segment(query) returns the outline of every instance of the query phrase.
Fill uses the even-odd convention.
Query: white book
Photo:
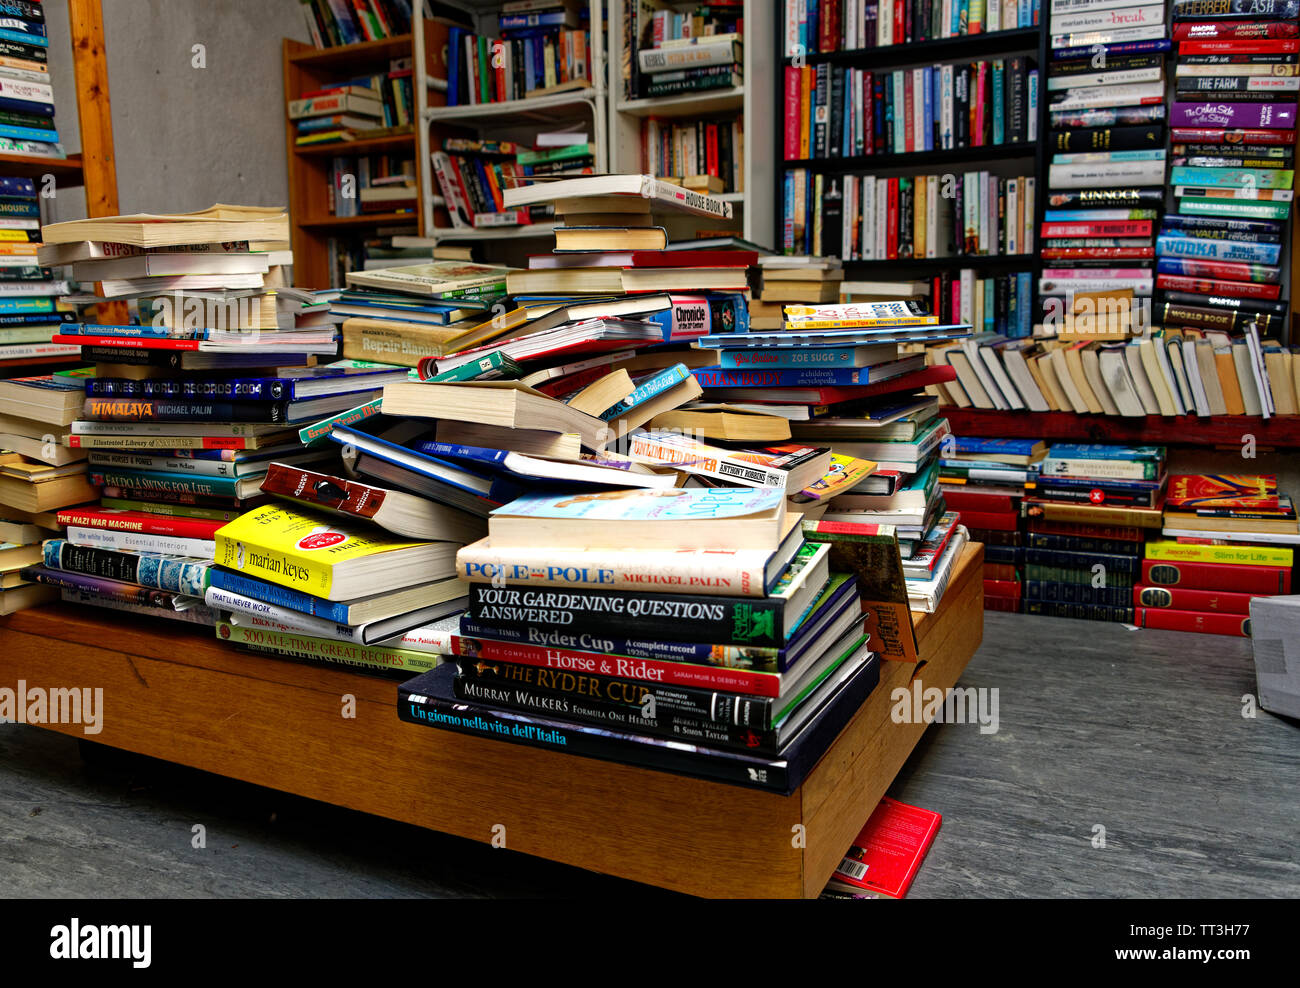
[[[1008,411],[1011,407],[1009,399],[1002,394],[1001,390],[980,354],[980,346],[972,339],[962,342],[961,347],[966,354],[973,370],[980,383],[992,401],[995,408]]]
[[[1001,18],[1001,5],[1000,0],[988,0],[986,8],[985,21],[983,27],[985,32],[995,32],[1002,29]]]
[[[1109,415],[1119,415],[1119,410],[1115,401],[1111,394],[1104,377],[1100,370],[1099,355],[1095,349],[1087,348],[1079,352],[1080,360],[1087,380],[1102,407],[1103,413]]]
[[[1123,85],[1099,85],[1069,89],[1065,98],[1050,105],[1050,111],[1079,110],[1162,102],[1165,89],[1163,82],[1152,82]]]
[[[913,146],[910,150],[917,151],[932,150],[927,146],[928,130],[925,109],[926,105],[925,94],[929,86],[929,69],[923,67],[912,69],[913,95],[913,112],[912,116]]]
[[[1186,408],[1177,379],[1174,373],[1165,337],[1155,337],[1152,342],[1158,369],[1168,390],[1173,408],[1173,414],[1180,416],[1187,414]]]
[[[1251,364],[1251,360],[1247,344],[1243,342],[1231,344],[1231,352],[1246,415],[1258,416],[1262,414],[1262,406],[1259,388]]]
[[[1206,340],[1198,340],[1194,344],[1195,357],[1199,370],[1199,375],[1206,393],[1210,416],[1227,415],[1226,403],[1223,395],[1221,382],[1218,376],[1213,345]]]
[[[1196,415],[1207,418],[1210,414],[1207,394],[1201,378],[1200,367],[1196,359],[1195,341],[1184,337],[1177,345],[1184,373],[1191,396],[1191,404],[1189,410],[1194,409]]]
[[[1260,397],[1263,418],[1269,418],[1277,412],[1264,360],[1257,329],[1252,323],[1247,328],[1246,338],[1247,348],[1251,358],[1250,363],[1252,371]]]
[[[1054,91],[1069,90],[1082,87],[1099,87],[1163,81],[1163,69],[1160,65],[1146,68],[1117,70],[1093,73],[1050,77],[1047,81],[1048,92]]]
[[[878,7],[877,32],[877,45],[882,46],[894,44],[893,29],[893,5],[888,3],[881,3]]]
[[[985,389],[966,352],[957,345],[944,351],[944,355],[949,365],[953,367],[957,375],[957,379],[972,405],[982,409],[992,409],[996,407],[992,398]]]
[[[938,256],[940,228],[939,219],[939,194],[940,176],[930,176],[929,185],[929,193],[926,204],[926,246],[925,257],[934,258]]]
[[[1125,7],[1130,7],[1134,5],[1133,0],[1051,0],[1050,12],[1054,15],[1072,13],[1082,10],[1096,10]]]
[[[975,279],[973,269],[963,268],[960,273],[960,290],[959,294],[960,310],[959,322],[973,324],[974,318],[974,283]]]
[[[1001,358],[1002,348],[994,345],[983,345],[978,348],[979,354],[994,380],[1001,394],[1013,410],[1020,410],[1026,408],[1026,402],[1017,389],[1011,377],[1008,373]]]
[[[941,69],[941,105],[940,109],[941,137],[941,145],[943,150],[952,149],[954,145],[953,131],[954,123],[953,92],[953,64],[944,64]],[[945,0],[945,8],[949,5],[952,0]],[[944,25],[948,23],[945,16]]]
[[[1007,219],[1006,254],[1013,254],[1019,253],[1019,222],[1015,219],[1020,216],[1019,179],[1012,179],[1007,186]]]
[[[102,548],[120,551],[148,552],[169,555],[177,555],[197,560],[209,561],[215,559],[215,541],[160,535],[156,534],[75,526],[70,526],[63,537],[75,546]]]
[[[1000,349],[1007,374],[1011,379],[1029,411],[1037,412],[1050,411],[1050,406],[1029,369],[1022,347],[1014,343]]]
[[[1123,351],[1126,365],[1136,393],[1145,414],[1150,415],[1160,414],[1160,406],[1155,392],[1150,382],[1137,344],[1131,343],[1126,345]]]
[[[1092,31],[1066,34],[1053,34],[1051,41],[1051,48],[1077,47],[1101,44],[1107,45],[1147,40],[1162,39],[1167,35],[1164,25],[1157,24],[1121,29]]]
[[[1163,3],[1117,8],[1085,9],[1053,14],[1051,18],[1051,31],[1055,34],[1095,31],[1113,31],[1163,25],[1165,20],[1165,7]]]
[[[1192,414],[1195,408],[1195,402],[1190,383],[1182,357],[1181,341],[1176,338],[1172,339],[1166,338],[1164,345],[1174,377],[1178,395],[1187,413]]]
[[[1158,186],[1164,183],[1165,168],[1164,161],[1115,162],[1094,164],[1061,165],[1053,164],[1049,166],[1049,183],[1052,189],[1094,188],[1101,187],[1105,188],[1132,185]]]
[[[1021,236],[1021,254],[1027,254],[1033,253],[1035,249],[1035,210],[1029,205],[1036,202],[1036,178],[1032,176],[1026,176],[1024,182],[1024,187],[1022,193],[1026,206],[1024,211],[1025,221]]]
[[[876,239],[875,252],[875,259],[885,259],[887,252],[887,232],[885,228],[885,221],[888,216],[888,185],[885,181],[875,180],[875,221],[873,227]]]
[[[1142,417],[1145,412],[1129,372],[1124,348],[1101,349],[1098,355],[1098,364],[1102,379],[1120,415],[1128,417]]]
[[[1070,373],[1066,358],[1066,352],[1064,348],[1059,348],[1052,351],[1047,358],[1051,363],[1057,383],[1076,413],[1081,414],[1088,414],[1091,410]]]

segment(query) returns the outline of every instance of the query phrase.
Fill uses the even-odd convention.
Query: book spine
[[[90,474],[91,482],[98,486],[124,487],[153,492],[228,497],[235,497],[240,479],[233,477],[219,477],[196,475],[187,475],[130,470],[92,470]]]
[[[672,686],[688,686],[774,698],[779,692],[777,649],[744,649],[740,647],[608,637],[584,631],[551,632],[539,628],[525,629],[483,625],[467,617],[461,617],[462,655],[588,674],[635,678]]]
[[[1068,552],[1101,553],[1139,556],[1141,547],[1138,543],[1076,535],[1063,535],[1029,531],[1026,535],[1026,546],[1039,549]]]
[[[1200,590],[1217,591],[1229,586],[1233,592],[1266,595],[1290,594],[1291,590],[1291,572],[1290,567],[1193,562],[1146,559],[1142,562],[1141,581],[1144,585],[1166,587],[1180,587]]]
[[[61,527],[72,526],[179,537],[179,538],[211,540],[222,523],[195,519],[141,516],[135,515],[125,517],[115,512],[93,509],[65,509],[57,512],[56,519]]]
[[[349,609],[345,604],[335,603],[292,588],[245,577],[228,569],[217,568],[210,572],[210,585],[249,597],[261,600],[305,614],[325,619],[338,624],[349,624]]]
[[[765,755],[774,755],[778,752],[776,731],[720,724],[711,720],[679,716],[669,711],[658,712],[657,704],[637,707],[515,683],[497,684],[461,675],[453,681],[453,694],[469,703],[488,703],[496,707],[536,712],[603,726],[632,733],[643,733],[716,747],[737,749]],[[655,715],[647,715],[647,710],[655,710]]]
[[[1250,638],[1250,620],[1249,615],[1212,613],[1145,607],[1137,607],[1135,621],[1138,626],[1146,628],[1187,631],[1244,637]]]
[[[86,547],[135,552],[144,552],[162,555],[178,555],[193,559],[211,559],[215,551],[215,542],[211,539],[186,538],[177,536],[70,526],[65,530],[65,538],[73,544]]]
[[[1136,556],[1087,552],[1050,550],[1027,548],[1025,554],[1026,563],[1080,570],[1088,573],[1090,578],[1095,565],[1104,566],[1108,579],[1117,574],[1133,576],[1139,572],[1142,560]]]
[[[42,565],[25,567],[18,572],[21,578],[29,581],[62,588],[99,594],[111,599],[126,603],[141,604],[164,609],[173,609],[175,601],[172,593],[140,585],[77,572],[54,569]]]
[[[1139,585],[1133,587],[1133,605],[1137,607],[1243,615],[1248,615],[1250,602],[1255,595],[1246,593],[1211,590],[1201,590],[1182,587],[1173,588]]]
[[[407,678],[430,671],[439,664],[439,655],[432,653],[315,637],[308,635],[232,624],[226,620],[216,624],[216,636],[223,641],[254,651],[339,666],[355,668]]]
[[[471,584],[467,614],[473,620],[508,628],[558,631],[578,627],[597,635],[653,634],[663,629],[666,619],[672,622],[675,635],[686,641],[779,648],[784,642],[782,627],[784,600],[767,598],[744,600],[697,595],[642,593],[633,591],[579,592],[534,591],[511,587],[500,588],[482,584]]]
[[[65,540],[51,539],[43,544],[44,565],[52,568],[91,575],[190,596],[201,596],[208,581],[206,564],[181,558],[144,553],[140,554],[74,545]]]
[[[1146,545],[1146,558],[1150,560],[1211,563],[1231,565],[1270,566],[1291,567],[1295,553],[1291,548],[1242,545],[1202,545],[1169,541],[1152,541]]]
[[[1124,623],[1133,623],[1133,607],[1117,607],[1098,604],[1076,603],[1022,599],[1022,613]]]
[[[1027,600],[1048,601],[1078,604],[1090,604],[1117,607],[1129,606],[1133,591],[1129,585],[1119,586],[1095,587],[1090,583],[1081,583],[1054,581],[1048,582],[1027,579],[1023,584],[1022,597]]]

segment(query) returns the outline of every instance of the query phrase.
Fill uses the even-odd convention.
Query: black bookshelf
[[[800,57],[800,64],[815,65],[824,63],[839,66],[870,68],[895,68],[928,62],[1012,54],[1038,50],[1045,30],[1042,26],[883,46],[879,46],[824,53],[809,53]],[[783,39],[778,31],[778,57],[783,66],[796,65],[796,58],[784,56]]]

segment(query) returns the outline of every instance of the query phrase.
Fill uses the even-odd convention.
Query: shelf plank
[[[975,58],[998,54],[1036,51],[1039,46],[1041,28],[1028,28],[946,38],[892,45],[823,53],[809,53],[803,56],[805,64],[814,65],[824,63],[840,66],[860,66],[873,69],[901,66],[950,58]],[[792,65],[794,60],[788,56],[783,59],[784,65]]]
[[[57,183],[62,184],[80,185],[83,181],[82,155],[72,154],[63,159],[56,159],[37,156],[16,154],[0,154],[0,173],[7,176],[31,178],[38,181],[46,174],[54,174]]]
[[[294,147],[294,153],[301,156],[363,155],[394,150],[405,150],[413,147],[415,136],[413,130],[405,133],[380,137],[338,141]]]
[[[487,120],[503,117],[511,119],[553,120],[573,115],[572,111],[580,109],[595,114],[595,86],[580,90],[523,99],[451,106],[429,106],[424,113],[431,123],[477,126]]]
[[[930,272],[954,269],[971,268],[979,270],[992,268],[1032,270],[1036,262],[1036,254],[1016,254],[1012,255],[981,255],[929,258],[899,258],[895,259],[843,261],[845,270],[860,273],[879,271],[891,271],[896,269],[919,270]]]
[[[1018,142],[1009,144],[915,152],[842,157],[802,159],[786,159],[783,164],[785,169],[802,168],[822,172],[842,172],[921,167],[926,165],[1020,159],[1037,155],[1038,142]]]
[[[409,33],[389,38],[319,49],[309,48],[289,56],[289,61],[299,67],[311,69],[320,68],[334,68],[338,66],[351,65],[364,61],[378,62],[411,54],[412,37]]]
[[[297,221],[298,226],[305,228],[358,227],[381,225],[391,223],[418,224],[419,217],[417,211],[407,213],[376,213],[345,217],[327,216],[302,218]]]
[[[1260,447],[1300,448],[1300,416],[1284,416],[1267,419],[1251,416],[1225,416],[1209,419],[1192,416],[1170,417],[1155,416],[1135,417],[1116,417],[1055,412],[1014,412],[945,406],[941,411],[947,418],[954,434],[1002,438],[1030,438],[1088,443],[1133,442],[1178,445],[1227,445],[1240,447],[1246,434],[1252,435]]]
[[[687,93],[675,96],[645,98],[619,101],[616,108],[619,112],[638,117],[657,116],[663,117],[700,116],[708,114],[743,110],[745,96],[745,86],[740,86],[732,89],[710,92]]]

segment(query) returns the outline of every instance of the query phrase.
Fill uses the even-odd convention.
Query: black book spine
[[[1089,584],[1050,582],[1031,580],[1023,584],[1022,597],[1043,601],[1052,601],[1113,606],[1125,606],[1131,603],[1132,595],[1132,587],[1095,587]]]
[[[1027,73],[1025,59],[1020,55],[1009,60],[1008,66],[1009,70],[1008,127],[1008,139],[1014,143],[1025,142],[1027,133],[1026,103]]]
[[[45,21],[44,11],[41,3],[28,0],[3,0],[0,4],[0,15],[11,17],[17,17],[42,25]]]
[[[995,332],[1006,336],[1008,329],[1008,314],[1010,306],[1010,290],[1009,283],[1015,276],[1003,276],[996,278],[995,285]],[[1003,246],[1000,244],[1000,252],[1004,252]]]
[[[953,98],[954,140],[955,147],[960,149],[968,147],[970,142],[969,125],[969,89],[971,76],[969,65],[954,66],[954,94]]]
[[[574,720],[635,734],[647,734],[719,748],[731,748],[772,756],[778,752],[776,731],[762,731],[676,716],[667,713],[645,716],[643,711],[656,709],[652,707],[638,708],[521,685],[500,686],[487,684],[477,679],[458,676],[453,682],[453,692],[457,698],[470,703],[488,703],[497,707],[536,713],[565,720]]]
[[[1081,152],[1123,150],[1144,150],[1164,147],[1164,123],[1157,123],[1147,126],[1101,127],[1051,131],[1051,150],[1058,152]]]
[[[780,648],[784,643],[783,599],[750,599],[618,591],[543,591],[509,587],[500,588],[471,583],[467,615],[474,621],[515,629],[569,630],[578,629],[594,634],[657,637],[670,628],[673,638],[683,641]]]
[[[1148,207],[1163,208],[1165,193],[1164,188],[1148,188],[1126,187],[1125,188],[1057,190],[1050,192],[1048,206],[1052,208],[1097,207],[1128,207],[1135,208]]]
[[[1071,486],[1044,483],[1040,478],[1040,489],[1045,495],[1055,500],[1085,503],[1097,503],[1116,506],[1153,507],[1158,499],[1158,491],[1132,491],[1120,489],[1112,489],[1101,483],[1091,486]],[[1103,499],[1099,501],[1095,499],[1099,493]]]
[[[1167,304],[1201,306],[1266,315],[1285,316],[1287,311],[1287,304],[1282,302],[1225,296],[1205,295],[1179,291],[1167,291],[1162,294]]]
[[[1140,545],[1136,543],[1116,540],[1048,533],[1030,532],[1026,534],[1026,544],[1032,548],[1076,552],[1111,553],[1120,555],[1135,556],[1140,555]]]
[[[106,485],[101,492],[102,496],[116,498],[221,509],[246,509],[267,500],[262,494],[252,498],[240,499],[232,496],[195,494],[179,491],[166,491],[149,488],[140,488],[117,485]]]
[[[520,686],[583,701],[590,700],[616,705],[639,716],[648,708],[660,714],[764,731],[772,730],[773,698],[683,686],[668,685],[629,677],[588,674],[508,662],[458,658],[461,678],[480,681],[485,686],[503,690]],[[654,699],[652,705],[647,702],[647,697]]]
[[[279,423],[286,421],[290,403],[283,401],[254,401],[244,402],[192,400],[153,397],[105,398],[87,398],[84,411],[87,418],[98,421],[132,422],[163,421],[236,422]]]
[[[820,255],[826,257],[832,256],[839,257],[843,248],[842,238],[843,198],[839,176],[827,176],[830,186],[823,198],[822,242],[820,246]]]
[[[1133,623],[1133,607],[1117,607],[1095,604],[1082,604],[1022,599],[1022,613],[1127,623]]]
[[[813,157],[824,158],[828,156],[829,138],[830,94],[830,66],[824,62],[816,66],[815,75],[815,107],[814,112]]]
[[[894,78],[891,72],[883,75],[884,89],[884,129],[883,133],[884,151],[877,150],[877,153],[893,153],[895,145],[894,141],[895,113],[897,106],[894,90]]]
[[[137,576],[140,556],[98,548],[76,546],[65,541],[60,545],[57,561],[46,559],[46,565],[56,565],[58,569],[134,584],[138,583]]]
[[[842,156],[844,109],[846,105],[845,96],[845,81],[848,70],[832,68],[830,74],[831,82],[829,110],[830,114],[830,130],[828,156],[833,158]]]
[[[912,179],[907,175],[899,178],[898,241],[898,257],[903,258],[912,258],[914,251],[913,235],[914,231],[914,199]]]
[[[48,52],[46,47],[32,44],[6,40],[0,42],[0,55],[20,59],[44,63],[48,63]]]
[[[1025,563],[1080,570],[1088,574],[1089,580],[1094,567],[1100,564],[1108,575],[1120,574],[1135,575],[1140,571],[1141,559],[1135,556],[1116,554],[1085,552],[1075,552],[1026,548],[1025,553]]]

